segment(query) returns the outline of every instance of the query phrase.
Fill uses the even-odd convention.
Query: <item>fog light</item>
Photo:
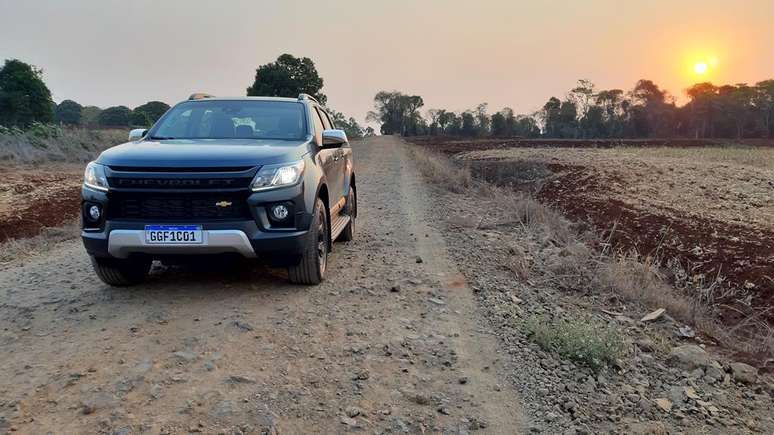
[[[99,221],[101,214],[100,207],[96,205],[92,205],[89,209],[89,214],[90,218],[94,221]]]
[[[276,205],[271,208],[272,215],[275,220],[281,221],[287,218],[289,214],[289,212],[288,208],[284,205],[280,204],[281,205]]]

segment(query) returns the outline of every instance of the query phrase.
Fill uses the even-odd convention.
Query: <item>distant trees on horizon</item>
[[[507,107],[491,115],[487,113],[488,105],[483,103],[472,109],[457,113],[444,109],[429,109],[424,117],[419,110],[425,105],[421,96],[403,94],[397,91],[380,91],[374,98],[374,111],[369,112],[367,120],[381,124],[381,134],[422,135],[443,135],[473,137],[565,138],[570,139],[679,137],[702,138],[774,138],[774,80],[765,80],[752,85],[742,84],[717,86],[708,82],[695,84],[685,91],[690,101],[679,107],[672,96],[652,81],[643,79],[637,82],[632,90],[626,92],[620,89],[597,90],[594,84],[587,80],[579,80],[563,99],[552,97],[535,114],[515,115],[512,109]]]
[[[367,121],[378,123],[382,134],[421,135],[442,135],[476,137],[566,138],[570,139],[679,137],[702,138],[774,138],[774,78],[753,84],[715,85],[708,82],[698,83],[685,90],[690,101],[679,107],[674,98],[652,81],[643,79],[638,81],[631,90],[599,89],[589,80],[580,80],[563,98],[551,97],[536,113],[516,115],[508,106],[490,115],[487,102],[460,113],[445,109],[431,109],[423,114],[424,101],[421,96],[404,94],[398,91],[380,91],[374,98],[374,110],[367,114]],[[0,125],[27,128],[34,122],[45,123],[55,122],[72,126],[150,127],[170,106],[160,101],[152,101],[132,109],[124,106],[115,106],[102,109],[95,106],[84,106],[72,100],[65,100],[57,105],[53,102],[50,91],[43,80],[43,70],[16,59],[7,59],[0,71]],[[282,96],[294,97],[303,92],[313,95],[324,105],[327,99],[322,92],[323,82],[312,60],[283,53],[276,61],[257,67],[254,83],[247,90],[247,95]],[[370,127],[363,128],[355,119],[328,108],[336,124],[354,138],[375,133]]]

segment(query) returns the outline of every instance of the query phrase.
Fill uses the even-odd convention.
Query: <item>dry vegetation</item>
[[[87,162],[93,159],[103,150],[126,141],[128,132],[124,130],[95,130],[63,128],[35,123],[31,129],[23,131],[18,129],[0,127],[0,164],[37,164],[49,162]]]
[[[4,264],[14,263],[15,264],[20,261],[49,250],[56,245],[62,242],[74,239],[79,236],[80,230],[77,222],[72,221],[61,226],[53,227],[46,227],[41,230],[40,234],[32,237],[16,239],[10,239],[0,243],[0,270]]]
[[[413,158],[428,179],[452,192],[478,197],[498,208],[501,215],[507,215],[506,222],[498,222],[497,226],[510,225],[524,229],[525,240],[520,249],[513,250],[510,264],[501,265],[510,269],[516,278],[539,285],[548,285],[573,293],[603,295],[651,310],[665,308],[667,315],[682,323],[691,325],[707,337],[733,351],[766,356],[774,354],[774,338],[761,313],[745,314],[735,326],[719,321],[717,300],[720,290],[715,281],[699,288],[693,286],[690,293],[674,287],[667,279],[658,259],[612,249],[609,240],[602,239],[599,233],[567,220],[560,212],[543,204],[527,193],[493,185],[471,177],[470,168],[453,162],[445,156],[419,147],[412,147]],[[712,158],[726,158],[723,153],[710,151],[706,155]]]

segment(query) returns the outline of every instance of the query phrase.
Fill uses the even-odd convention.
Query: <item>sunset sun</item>
[[[697,62],[693,67],[694,72],[699,75],[703,75],[707,73],[708,69],[708,64],[705,62]]]

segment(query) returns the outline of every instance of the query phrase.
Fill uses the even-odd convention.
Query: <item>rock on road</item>
[[[316,288],[288,285],[280,271],[257,266],[239,268],[207,267],[158,269],[145,285],[127,289],[108,288],[95,278],[79,240],[67,242],[25,263],[0,270],[0,432],[31,433],[282,433],[480,433],[509,434],[523,431],[519,398],[505,380],[497,342],[480,317],[471,291],[447,255],[442,236],[427,223],[428,194],[400,139],[380,137],[354,143],[360,209],[355,242],[335,244],[326,281]]]

